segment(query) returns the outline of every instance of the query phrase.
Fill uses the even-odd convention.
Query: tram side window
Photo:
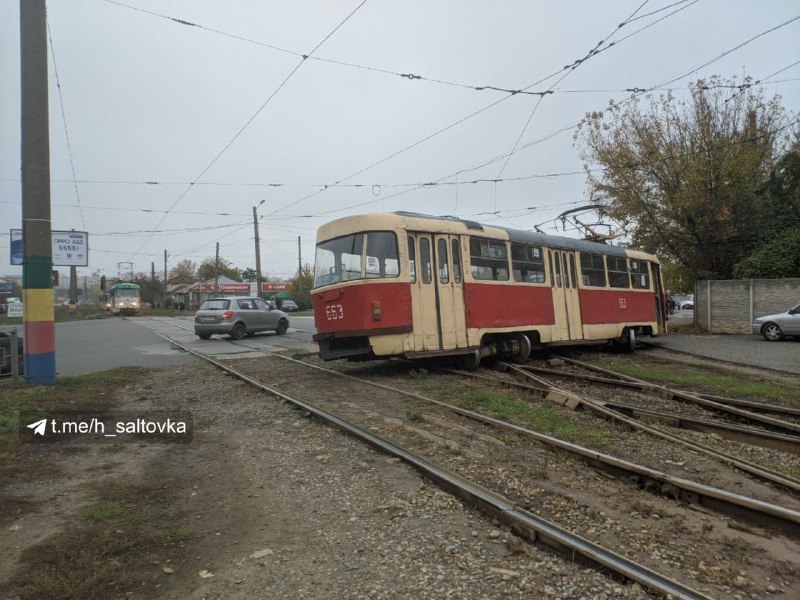
[[[630,260],[630,268],[633,286],[634,289],[650,289],[650,279],[648,267],[648,263],[646,261],[636,260]]]
[[[543,253],[541,247],[518,244],[511,244],[512,264],[512,269],[514,276],[514,280],[520,282],[541,283],[545,283],[545,271]]]
[[[428,284],[432,282],[432,274],[430,252],[430,243],[428,238],[420,238],[420,263],[422,274],[422,279],[423,283]]]
[[[588,286],[593,286],[606,287],[605,265],[603,256],[594,254],[581,253],[581,261],[580,261],[583,285]]]
[[[481,280],[490,280],[507,281],[509,277],[507,248],[504,241],[484,239],[472,237],[470,241],[471,272],[474,279]]]
[[[447,248],[447,241],[444,239],[439,239],[437,245],[438,262],[439,278],[441,283],[449,283]]]
[[[344,281],[355,279],[362,277],[362,255],[364,235],[359,233],[338,238],[317,244],[315,259],[315,275],[314,286],[318,287]]]
[[[416,263],[415,248],[414,239],[409,236],[408,239],[408,249],[409,265],[410,279],[411,283],[416,283]]]
[[[452,252],[453,272],[453,279],[455,283],[462,283],[461,264],[461,260],[460,245],[458,239],[451,239]]]
[[[627,258],[611,257],[607,257],[609,283],[610,287],[619,288],[630,288],[630,277],[627,268]]]
[[[371,232],[367,234],[366,253],[366,278],[394,278],[399,276],[399,263],[397,247],[397,240],[395,234],[391,232]]]

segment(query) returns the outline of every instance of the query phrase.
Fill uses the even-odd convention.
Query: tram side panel
[[[401,354],[407,334],[413,331],[411,296],[409,284],[405,282],[379,282],[367,283],[360,282],[311,294],[317,332],[313,339],[319,343],[321,355],[325,360],[369,353],[370,345],[377,356]]]

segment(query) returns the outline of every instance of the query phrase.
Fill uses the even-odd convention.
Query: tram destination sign
[[[70,231],[59,231],[51,230],[53,266],[88,266],[88,232]],[[10,249],[11,253],[10,260],[11,265],[23,265],[23,238],[21,229],[12,229],[10,233]]]

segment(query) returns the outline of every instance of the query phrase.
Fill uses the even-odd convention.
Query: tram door
[[[574,252],[555,250],[549,250],[553,295],[555,322],[553,341],[583,339],[583,335],[578,282],[577,264]]]
[[[410,233],[408,238],[411,281],[413,329],[414,333],[414,352],[440,350],[440,338],[434,265],[433,260],[433,242],[431,234],[417,233]]]
[[[436,282],[438,301],[438,316],[441,341],[441,349],[448,350],[467,347],[464,298],[460,238],[454,235],[434,235],[435,248]]]

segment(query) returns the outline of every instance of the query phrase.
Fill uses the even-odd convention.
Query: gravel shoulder
[[[637,598],[647,596],[638,585],[625,585],[528,545],[432,485],[402,463],[377,453],[336,430],[319,423],[283,403],[198,362],[149,373],[133,385],[114,391],[115,400],[127,410],[145,412],[165,406],[193,411],[196,427],[194,441],[186,445],[120,444],[118,452],[104,452],[101,446],[84,447],[64,457],[55,446],[38,446],[41,461],[68,462],[70,468],[6,486],[3,492],[27,499],[0,534],[0,545],[11,550],[11,559],[0,575],[0,596],[11,598],[30,598],[8,583],[13,572],[25,568],[23,557],[36,552],[39,545],[60,534],[109,488],[122,483],[133,487],[143,479],[157,475],[166,493],[158,507],[173,516],[169,527],[183,532],[180,544],[150,548],[143,554],[107,556],[100,560],[137,576],[129,588],[97,597],[193,599],[308,598]],[[73,568],[69,554],[52,566],[55,570]],[[119,537],[134,535],[120,527]]]

